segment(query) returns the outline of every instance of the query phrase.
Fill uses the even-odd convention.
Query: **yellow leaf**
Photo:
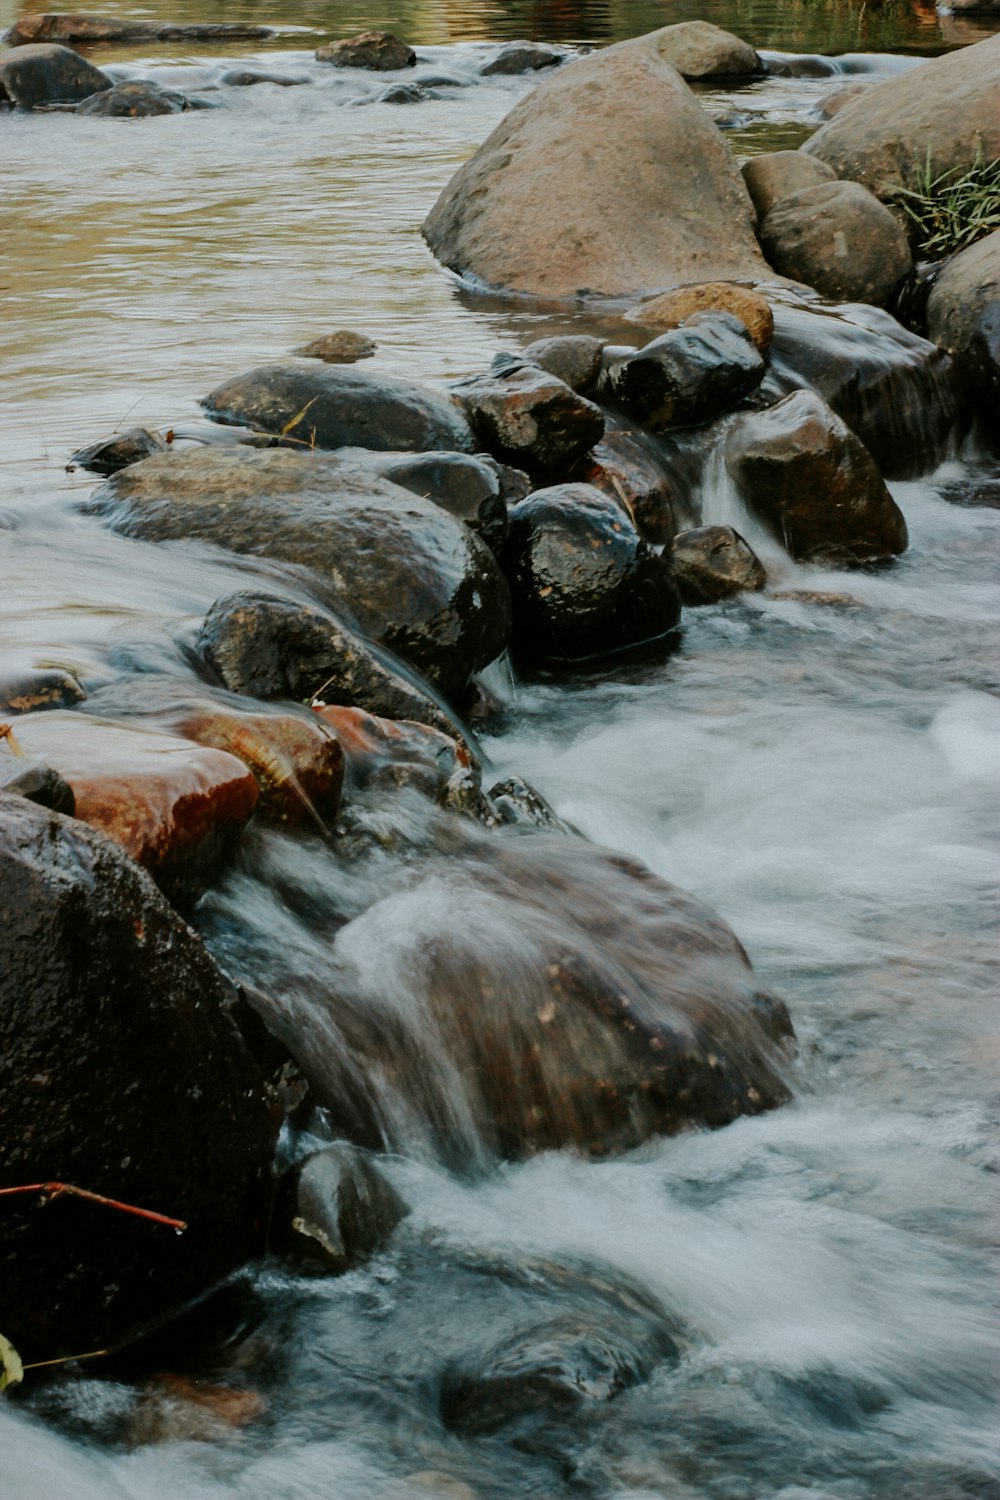
[[[15,1348],[4,1336],[0,1333],[0,1393],[9,1386],[20,1383],[23,1378],[23,1368],[21,1360]]]

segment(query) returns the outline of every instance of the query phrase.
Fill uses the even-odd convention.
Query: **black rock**
[[[530,482],[524,474],[499,463],[489,455],[470,455],[451,453],[402,454],[369,452],[359,449],[343,449],[337,454],[344,463],[354,463],[389,480],[403,488],[432,501],[475,531],[496,554],[500,551],[508,531],[507,496],[512,493],[515,502],[530,491]]]
[[[728,410],[761,383],[766,367],[743,322],[730,313],[714,312],[693,315],[683,326],[670,330],[627,359],[610,376],[615,395],[628,412],[653,431],[701,422]]]
[[[603,436],[605,420],[600,408],[576,393],[565,382],[533,366],[521,365],[500,376],[486,375],[469,378],[452,388],[461,402],[480,444],[493,456],[541,478],[558,479]]]
[[[76,809],[74,791],[56,770],[40,761],[19,757],[0,761],[0,791],[19,796],[44,808],[73,817]]]
[[[605,656],[662,638],[677,625],[681,605],[667,562],[643,542],[620,504],[589,484],[566,484],[536,491],[510,510],[511,527],[503,561],[511,586],[513,606],[512,644],[522,657],[537,662],[579,660]]]
[[[12,47],[0,51],[0,101],[6,100],[22,108],[31,109],[41,105],[80,102],[98,92],[112,89],[112,80],[69,47],[51,43],[38,43]]]
[[[385,1245],[409,1208],[365,1151],[346,1142],[337,1142],[296,1165],[283,1183],[272,1225],[272,1246],[290,1258],[304,1271],[320,1274],[337,1274],[361,1263]]]
[[[274,597],[244,592],[216,600],[202,624],[196,650],[211,672],[228,690],[262,700],[282,699],[305,702],[318,698],[325,703],[360,707],[379,716],[428,724],[452,735],[458,729],[442,705],[400,661],[351,632],[332,615],[316,607],[300,605]]]
[[[544,44],[524,41],[515,41],[504,46],[495,57],[480,69],[481,76],[512,75],[528,73],[558,66],[566,60],[568,53]]]
[[[475,446],[470,428],[454,399],[401,378],[348,367],[303,367],[299,365],[276,365],[257,368],[216,388],[202,404],[215,420],[248,425],[300,441],[303,447],[337,448],[351,446],[379,450],[429,451],[434,450],[472,451]]]
[[[186,1232],[67,1195],[46,1204],[36,1195],[5,1198],[0,1214],[0,1325],[26,1361],[117,1346],[163,1320],[251,1255],[260,1247],[270,1196],[270,1164],[278,1124],[249,1054],[226,1009],[233,995],[195,935],[175,914],[148,878],[112,843],[88,827],[16,797],[0,795],[0,902],[5,914],[0,941],[0,1187],[57,1180],[186,1222]]]
[[[140,118],[179,113],[187,107],[186,97],[175,91],[167,90],[152,81],[134,80],[116,83],[111,89],[96,93],[79,105],[76,113],[80,115],[123,118]]]
[[[601,368],[603,341],[588,335],[565,335],[538,340],[526,346],[522,352],[524,360],[541,368],[564,382],[579,393],[588,391],[595,385]]]
[[[167,451],[169,445],[160,435],[143,428],[135,428],[92,444],[74,453],[69,463],[101,475],[107,476],[129,465],[158,453]]]

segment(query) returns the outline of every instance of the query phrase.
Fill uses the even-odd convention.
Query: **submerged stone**
[[[282,1184],[272,1228],[272,1245],[305,1271],[320,1274],[338,1274],[364,1262],[387,1243],[397,1225],[408,1213],[407,1205],[367,1153],[347,1142],[336,1142],[295,1166]]]

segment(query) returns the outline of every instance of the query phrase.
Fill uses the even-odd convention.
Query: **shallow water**
[[[414,1210],[389,1251],[339,1281],[307,1282],[269,1270],[248,1295],[250,1331],[217,1355],[219,1369],[264,1391],[267,1419],[224,1440],[128,1448],[134,1390],[91,1374],[0,1406],[2,1500],[447,1497],[625,1500],[990,1500],[1000,1495],[995,1241],[1000,1142],[996,1000],[1000,717],[998,512],[946,503],[942,487],[969,474],[957,461],[936,476],[893,487],[910,525],[911,551],[889,571],[837,574],[793,565],[758,535],[775,589],[849,595],[839,604],[759,597],[685,615],[682,647],[666,662],[529,686],[495,673],[507,718],[486,746],[498,772],[526,775],[585,836],[631,854],[717,908],[748,946],[761,983],[788,1001],[801,1041],[789,1107],[718,1131],[655,1142],[623,1159],[594,1164],[562,1154],[458,1177],[414,1138],[388,1169]],[[528,85],[511,79],[459,89],[411,110],[363,102],[371,81],[325,77],[315,88],[226,90],[222,109],[136,122],[2,115],[4,419],[0,433],[4,651],[81,673],[89,690],[136,671],[185,673],[185,632],[252,567],[191,546],[164,550],[112,536],[75,509],[94,481],[63,469],[72,448],[123,425],[180,423],[197,417],[196,398],[223,379],[337,326],[355,327],[378,340],[377,367],[435,381],[472,372],[494,353],[573,318],[471,296],[429,258],[417,228],[440,186]],[[725,21],[763,46],[812,51],[940,48],[956,38],[933,12],[832,6],[488,3],[400,2],[297,10],[294,22],[339,34],[388,23],[420,42],[427,69],[469,80],[492,44],[516,34],[598,43],[693,13]],[[645,1376],[613,1400],[490,1434],[460,1436],[440,1420],[447,1373],[513,1330],[549,1330],[554,1317],[657,1351]],[[299,975],[326,961],[316,903],[340,919],[367,909],[389,866],[376,858],[353,873],[322,846],[272,838],[251,853],[197,917],[217,952],[238,973],[267,968],[263,931]],[[751,114],[737,146],[757,150],[804,120],[835,77],[768,82],[708,97],[713,108]],[[116,52],[116,67],[208,91],[223,70],[222,53]],[[313,77],[308,41],[292,32],[263,49],[226,52]],[[709,470],[705,513],[748,526],[726,485]],[[385,933],[356,927],[354,959],[374,963]],[[273,20],[274,12],[223,5],[210,18]],[[179,0],[170,16],[208,19],[197,0]],[[885,54],[863,63],[878,76],[902,65]]]

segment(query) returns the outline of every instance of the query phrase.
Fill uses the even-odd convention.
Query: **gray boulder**
[[[690,20],[663,28],[659,48],[661,54],[685,79],[696,80],[718,77],[749,77],[763,74],[764,66],[755,49],[742,39],[705,20]]]
[[[455,401],[448,396],[398,377],[352,368],[291,365],[264,366],[230,380],[213,390],[202,404],[214,420],[251,426],[295,442],[304,447],[336,448],[354,446],[377,450],[429,451],[434,450],[472,451],[474,444],[471,431]]]
[[[450,268],[514,290],[569,298],[584,290],[622,295],[692,281],[723,280],[756,281],[769,275],[753,233],[753,209],[727,142],[663,54],[663,30],[591,54],[556,72],[517,105],[443,191],[423,228],[432,251]]]
[[[997,394],[1000,389],[1000,231],[996,231],[950,259],[936,279],[927,304],[928,335],[938,345],[958,357],[991,392],[991,409],[997,412]]]
[[[912,185],[929,160],[932,176],[972,165],[980,148],[986,161],[1000,156],[1000,35],[975,44],[956,50],[866,89],[844,107],[805,144],[803,151],[828,163],[840,177],[859,181],[882,199]]]
[[[355,464],[437,504],[475,531],[496,554],[502,546],[508,530],[508,496],[513,504],[530,490],[530,482],[525,474],[500,463],[489,454],[469,455],[444,452],[419,454],[403,453],[375,453],[359,449],[342,449],[337,455],[344,464]]]
[[[886,559],[904,551],[908,542],[905,522],[865,446],[816,394],[801,390],[763,411],[743,414],[730,429],[725,446],[725,462],[746,503],[764,520],[794,559],[843,566]]]
[[[775,204],[804,189],[836,180],[836,173],[825,162],[796,150],[783,150],[749,158],[740,168],[759,220],[763,220]]]
[[[5,101],[26,109],[57,103],[78,103],[99,92],[112,89],[111,79],[70,48],[53,43],[39,43],[7,48],[0,52],[0,103]]]
[[[782,275],[811,286],[830,299],[885,305],[914,266],[908,240],[893,214],[859,183],[827,181],[781,198],[770,210],[759,226],[759,240],[773,268]]]
[[[166,454],[130,467],[109,479],[90,504],[122,532],[156,541],[196,540],[305,569],[319,599],[357,624],[364,634],[403,657],[449,697],[460,693],[473,673],[503,652],[509,636],[510,608],[506,585],[491,552],[469,529],[437,506],[381,478],[341,464],[332,455],[278,449],[238,449]]]

